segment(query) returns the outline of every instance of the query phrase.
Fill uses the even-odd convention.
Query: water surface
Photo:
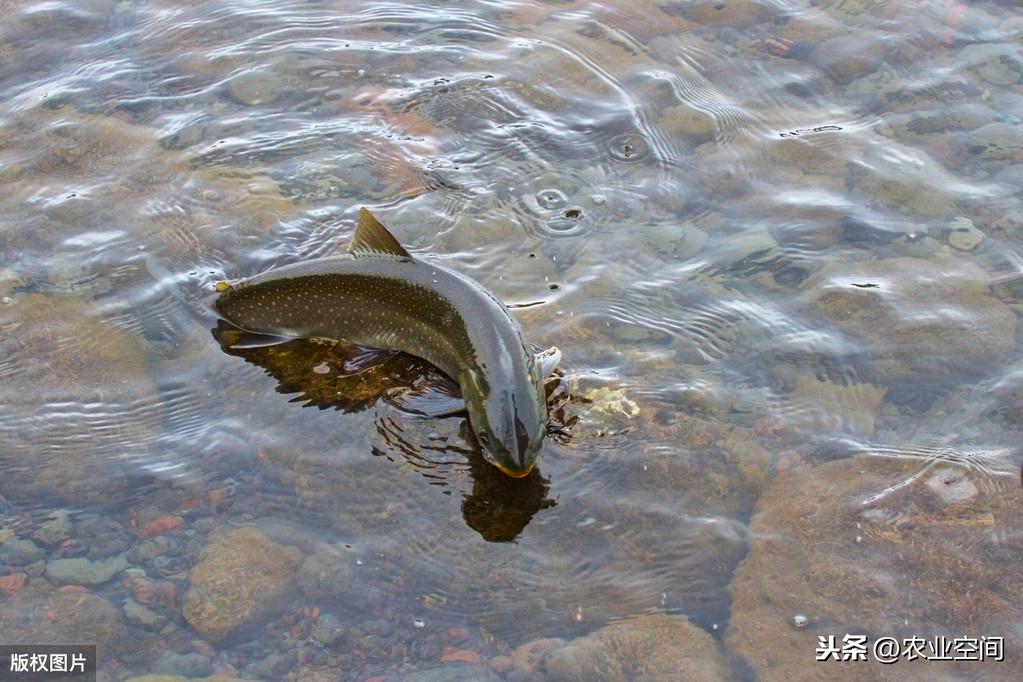
[[[1018,677],[1023,640],[1019,427],[1023,359],[1017,346],[1023,215],[1023,17],[1011,1],[853,0],[638,2],[53,1],[0,1],[0,298],[0,639],[5,643],[82,641],[101,645],[100,678],[118,680],[155,672],[199,678],[215,673],[255,679],[563,679],[663,677],[770,679],[967,676]],[[369,206],[412,252],[474,277],[509,305],[531,341],[563,350],[562,376],[549,386],[556,423],[534,476],[510,482],[484,463],[462,418],[418,419],[387,398],[389,390],[443,383],[431,368],[406,356],[346,379],[344,349],[313,341],[225,354],[210,305],[218,282],[345,250],[360,206]],[[821,635],[1004,638],[1005,663],[813,663]]]

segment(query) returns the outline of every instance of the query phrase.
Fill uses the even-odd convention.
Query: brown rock
[[[937,174],[932,178],[918,177],[899,171],[895,167],[850,161],[847,165],[847,176],[850,183],[855,189],[881,205],[916,216],[933,218],[947,216],[953,213],[956,207],[953,199],[934,183]],[[932,160],[928,159],[928,163],[937,163]]]
[[[683,137],[687,136],[702,137],[713,135],[716,130],[716,124],[713,116],[701,110],[684,105],[677,105],[666,109],[662,112],[659,120],[662,128],[670,135]]]
[[[183,616],[195,629],[210,639],[220,640],[247,626],[260,623],[276,615],[285,604],[301,561],[301,555],[297,549],[276,544],[257,528],[246,527],[231,531],[213,540],[200,554],[200,559],[190,572],[191,587],[185,595],[183,605]]]
[[[0,577],[0,592],[14,593],[18,591],[24,587],[27,581],[27,575],[24,573],[14,573],[6,576]]]
[[[6,644],[15,643],[52,644],[83,643],[96,644],[100,658],[121,653],[129,646],[128,632],[119,610],[105,599],[94,594],[56,591],[45,585],[45,581],[34,581],[25,588],[9,596],[0,609],[0,641]]]
[[[19,439],[0,437],[0,465],[6,473],[0,479],[0,492],[13,499],[49,494],[77,502],[107,502],[127,489],[124,464],[109,456],[130,444],[138,454],[155,434],[161,418],[160,398],[154,393],[147,373],[144,341],[139,336],[98,318],[98,310],[84,297],[30,293],[0,312],[0,322],[16,325],[18,332],[0,340],[0,351],[11,368],[18,368],[5,381],[5,412],[10,421],[7,433],[23,432]],[[65,403],[70,397],[82,404],[92,404],[91,409],[53,409],[40,416],[38,405],[57,400]],[[41,449],[33,444],[46,441],[54,445]]]
[[[539,665],[547,654],[565,645],[564,640],[557,638],[543,638],[522,645],[513,650],[510,655],[515,668],[528,674],[534,673]]]
[[[621,681],[654,681],[667,679],[721,681],[733,679],[731,673],[720,654],[712,637],[704,631],[694,626],[685,617],[655,614],[611,624],[589,635],[576,640],[546,656],[544,663],[548,680],[556,682]]]
[[[514,663],[510,656],[500,655],[492,658],[489,662],[491,669],[500,674],[504,675],[510,672],[514,667]]]
[[[1005,652],[1017,651],[1023,646],[1017,625],[1023,618],[1023,571],[1018,560],[1023,544],[1015,530],[1023,521],[1019,489],[1000,486],[983,469],[951,464],[936,469],[917,459],[884,458],[866,455],[781,473],[761,497],[749,531],[749,553],[734,576],[732,617],[725,641],[732,651],[744,656],[760,680],[956,679],[989,675],[1010,680],[1023,677],[1023,665],[1018,659],[1001,662],[974,663],[901,660],[889,666],[868,662],[813,662],[820,637],[835,636],[840,647],[845,634],[868,634],[870,647],[877,637],[1005,636]],[[798,628],[792,620],[798,615],[806,619]]]
[[[835,82],[846,84],[856,79],[874,72],[881,63],[882,56],[879,44],[875,42],[865,41],[863,35],[843,35],[821,42],[812,54],[813,61],[829,75]]]
[[[767,19],[771,13],[767,5],[761,0],[692,0],[684,3],[664,3],[663,7],[670,15],[673,11],[680,11],[688,19],[699,24],[714,26],[729,26],[735,28],[745,28]]]
[[[953,258],[889,258],[874,261],[829,265],[808,280],[806,286],[819,313],[837,326],[870,342],[869,354],[881,378],[890,380],[912,373],[925,377],[941,377],[954,370],[969,369],[970,363],[993,359],[1015,348],[1016,317],[1009,307],[989,293],[992,277],[970,261]]]

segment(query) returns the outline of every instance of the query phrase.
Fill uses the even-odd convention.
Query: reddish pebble
[[[58,587],[58,591],[62,593],[89,593],[88,588],[78,585],[66,585],[59,588]]]
[[[302,639],[302,631],[300,627],[296,626],[291,629],[290,634],[293,639]]]
[[[177,597],[177,589],[173,582],[166,581],[161,584],[160,587],[164,604],[169,607],[173,607],[176,605]]]
[[[367,678],[366,678],[365,682],[386,682],[386,678],[383,676],[375,676]]]
[[[203,502],[202,498],[192,498],[185,500],[178,506],[181,511],[193,511],[198,509],[202,507]]]
[[[508,656],[501,655],[493,658],[489,661],[489,664],[492,669],[499,674],[504,675],[510,672],[513,668],[514,664],[512,659]]]
[[[74,545],[74,540],[70,538],[63,540],[59,545],[59,549],[64,550]]]
[[[456,649],[449,647],[444,650],[441,659],[442,662],[465,662],[473,664],[478,664],[482,663],[482,659],[479,654],[471,650],[465,649]]]
[[[24,573],[16,573],[6,576],[0,577],[0,592],[4,592],[13,593],[21,589],[25,586],[27,579],[27,575]]]
[[[145,525],[142,531],[142,537],[149,538],[179,528],[184,525],[184,519],[178,516],[172,515],[166,515],[158,518]]]
[[[450,641],[457,644],[465,640],[469,637],[469,630],[463,627],[451,627],[447,629],[447,635]]]
[[[310,608],[309,617],[312,621],[316,621],[320,614],[320,610],[318,606]]]
[[[58,615],[56,611],[52,610],[47,610],[46,615],[47,619],[54,623],[58,619]]]

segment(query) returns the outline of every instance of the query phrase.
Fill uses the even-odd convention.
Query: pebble
[[[130,565],[122,555],[99,560],[92,560],[84,558],[57,559],[48,561],[46,566],[45,575],[50,582],[59,585],[71,584],[84,585],[99,585],[109,581]]]
[[[952,467],[942,467],[933,473],[927,481],[927,487],[935,493],[945,505],[967,502],[977,496],[979,489],[970,481],[968,473],[964,470]]]
[[[341,623],[334,615],[327,613],[323,613],[316,621],[311,631],[311,636],[318,641],[324,644],[331,644],[338,640],[344,633],[344,629]]]
[[[273,72],[265,70],[252,70],[237,75],[228,83],[228,92],[231,98],[240,103],[249,106],[254,106],[273,102],[277,97],[278,91],[282,85],[280,78]]]
[[[151,538],[179,528],[184,525],[184,519],[175,515],[167,515],[156,518],[145,525],[142,531],[143,538]]]
[[[969,133],[969,148],[971,152],[984,158],[1001,159],[1007,159],[1013,157],[1023,149],[1023,126],[1001,122],[996,122],[981,127]]]
[[[24,573],[14,573],[9,575],[0,577],[0,593],[13,593],[23,588],[27,581],[27,575]]]
[[[1011,86],[1023,80],[1023,63],[1020,59],[1018,49],[1007,44],[980,43],[966,46],[958,52],[958,57],[963,63],[970,64],[975,71],[987,82],[997,86]]]
[[[498,682],[501,678],[492,670],[486,666],[468,663],[450,663],[444,666],[422,670],[407,674],[402,679],[406,682]]]
[[[388,620],[378,619],[364,622],[360,625],[360,629],[366,634],[381,637],[386,637],[390,635],[392,631],[392,628]]]
[[[474,651],[467,649],[458,649],[451,647],[447,647],[442,653],[441,658],[442,662],[463,662],[477,665],[482,663],[482,659],[480,655]]]
[[[14,566],[23,566],[34,562],[43,556],[45,552],[31,540],[18,538],[9,538],[0,545],[0,563],[5,563]]]
[[[154,672],[161,674],[177,674],[189,677],[203,677],[209,675],[212,671],[212,665],[210,659],[198,653],[181,654],[169,651],[161,655],[153,667]]]
[[[58,544],[72,535],[73,529],[73,525],[68,510],[59,509],[52,512],[50,519],[42,523],[33,534],[33,538],[41,544],[51,546]]]
[[[153,630],[160,630],[168,623],[168,619],[161,614],[129,598],[125,602],[123,609],[125,615],[128,620],[143,627]]]
[[[974,223],[970,219],[963,217],[957,217],[951,223],[951,232],[949,233],[948,240],[949,245],[958,250],[963,251],[970,251],[977,247],[984,239],[984,235],[982,231],[975,227]]]
[[[153,560],[157,557],[162,555],[176,547],[176,542],[171,538],[164,536],[157,536],[141,543],[129,552],[129,557],[132,562],[137,563],[142,563]]]

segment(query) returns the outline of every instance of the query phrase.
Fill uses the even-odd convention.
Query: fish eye
[[[489,438],[485,432],[482,432],[477,435],[479,441],[482,446],[487,447],[489,444]]]

